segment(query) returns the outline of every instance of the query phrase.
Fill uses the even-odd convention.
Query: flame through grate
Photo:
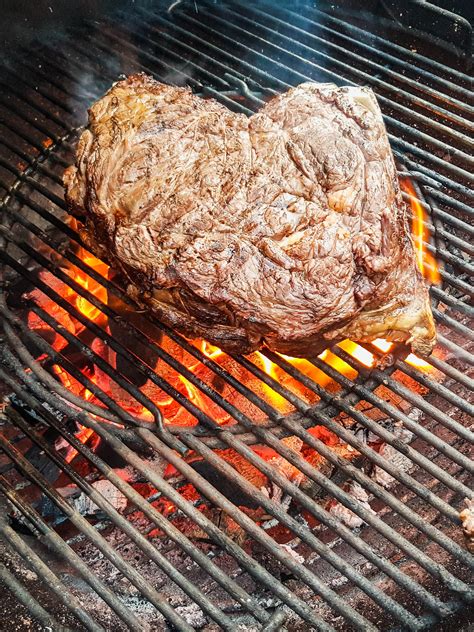
[[[61,622],[72,629],[165,630],[166,622],[178,630],[225,629],[377,630],[398,626],[409,630],[427,629],[471,603],[470,573],[474,564],[465,547],[459,513],[471,491],[471,330],[470,199],[472,100],[467,76],[412,50],[315,9],[229,3],[224,5],[184,3],[163,11],[145,8],[74,28],[55,50],[49,45],[32,47],[1,71],[0,185],[1,189],[0,245],[5,289],[0,298],[3,335],[0,375],[7,397],[0,432],[1,541],[5,547],[0,579],[39,622],[56,630]],[[147,314],[138,313],[107,266],[84,249],[78,221],[68,217],[62,195],[61,172],[70,164],[85,108],[120,75],[141,69],[162,80],[184,84],[247,115],[278,91],[307,79],[371,85],[377,93],[398,164],[405,200],[413,210],[413,235],[420,269],[430,284],[440,343],[427,361],[381,339],[367,346],[347,341],[305,361],[266,351],[248,357],[230,356],[204,341],[189,341]],[[41,590],[21,571],[21,557],[41,581]],[[39,543],[48,543],[53,562],[48,564]]]

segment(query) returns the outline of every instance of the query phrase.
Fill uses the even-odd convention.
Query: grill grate
[[[223,629],[275,630],[300,623],[303,629],[425,629],[473,601],[469,581],[474,562],[463,546],[458,514],[464,498],[472,496],[469,484],[473,469],[469,453],[472,380],[467,369],[472,363],[470,234],[473,107],[469,76],[315,8],[292,10],[263,5],[175,3],[171,11],[146,8],[70,30],[57,49],[53,45],[31,48],[1,73],[0,185],[3,200],[0,233],[6,292],[0,302],[3,330],[1,378],[12,395],[0,436],[1,460],[0,490],[37,539],[72,568],[90,589],[89,600],[56,567],[48,565],[31,537],[22,537],[2,515],[0,533],[12,561],[19,555],[56,596],[62,606],[47,607],[37,592],[4,565],[0,569],[0,579],[43,625],[56,628],[65,621],[74,629],[100,630],[117,624],[118,629],[162,629],[165,620],[180,631],[200,628],[182,605],[196,604],[205,616]],[[435,239],[425,247],[440,261],[442,285],[430,288],[439,332],[437,352],[429,361],[434,373],[426,373],[407,363],[407,350],[400,347],[388,358],[371,344],[365,349],[390,365],[383,369],[368,367],[338,346],[331,350],[339,365],[311,357],[310,366],[323,372],[340,390],[319,385],[309,373],[268,350],[262,355],[279,368],[279,378],[268,374],[254,357],[233,356],[221,364],[151,316],[135,321],[117,305],[133,306],[118,284],[80,258],[81,236],[67,218],[61,183],[62,171],[71,161],[85,106],[107,89],[120,73],[147,71],[162,80],[187,85],[248,115],[276,93],[304,80],[371,85],[378,95],[402,178],[410,178],[426,215],[425,223]],[[75,421],[91,430],[149,485],[144,494],[75,435]],[[46,461],[94,502],[106,516],[93,526],[56,488],[43,466]],[[108,579],[95,572],[92,558],[84,554],[84,542],[109,562],[112,569],[154,609],[150,619],[120,595]],[[177,607],[165,584],[158,589],[145,570],[127,559],[111,537],[119,531],[180,590]],[[150,413],[153,424],[134,415],[74,361],[77,356],[99,370]],[[164,423],[161,411],[142,385],[148,379],[196,419],[195,427]],[[233,499],[238,491],[266,511],[270,523],[286,529],[305,563]],[[291,504],[286,504],[260,489],[227,462],[224,450],[231,450],[267,478]],[[44,303],[18,296],[15,287],[34,287],[88,333],[77,338]],[[146,347],[162,366],[185,379],[214,406],[203,407],[136,351]],[[105,407],[75,395],[52,376],[50,365],[60,366]],[[63,438],[90,465],[87,476],[55,449],[47,432]],[[35,492],[75,527],[74,535],[62,534],[33,500]],[[359,455],[346,460],[310,430],[322,426]],[[136,372],[137,384],[118,370],[91,343],[99,339]],[[201,457],[233,491],[226,493],[183,457],[191,452]],[[251,447],[257,444],[271,449],[305,476],[290,480],[275,463]],[[129,501],[123,513],[93,483],[93,476],[108,480]],[[66,343],[60,350],[29,327],[24,313],[33,314]],[[332,467],[330,476],[283,440],[294,436]],[[152,536],[157,529],[189,561],[176,567]],[[331,501],[350,510],[366,524],[352,531],[330,510]],[[223,522],[214,520],[202,507],[215,507],[247,536],[247,544],[235,539]],[[70,276],[72,265],[105,289],[107,301]],[[92,320],[63,293],[67,287],[103,315]],[[151,455],[175,467],[176,477],[168,480],[152,466]],[[382,442],[411,462],[408,470],[378,449]],[[188,530],[193,523],[215,546],[201,546]],[[356,481],[370,496],[370,505],[350,492],[349,483]],[[26,441],[44,456],[38,466],[21,447]],[[387,488],[372,475],[374,466],[395,479]],[[201,378],[185,358],[207,368],[213,380]],[[108,607],[106,618],[92,607],[93,593]],[[161,498],[173,504],[173,512],[166,516],[156,504]],[[410,445],[400,441],[397,426],[414,434]],[[288,405],[290,413],[281,413],[268,389]],[[223,413],[236,423],[221,427],[216,420]],[[187,482],[198,492],[199,499],[185,497]],[[189,570],[199,568],[200,584]],[[232,573],[222,561],[233,560]],[[364,406],[379,412],[373,419]],[[352,378],[339,367],[350,367]],[[249,388],[250,377],[260,388]]]

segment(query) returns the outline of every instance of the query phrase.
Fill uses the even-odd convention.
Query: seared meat
[[[270,101],[260,112],[250,117],[234,113],[214,100],[203,100],[185,88],[170,87],[139,73],[119,82],[89,110],[89,124],[78,144],[76,165],[67,169],[64,178],[67,199],[72,212],[86,220],[83,235],[92,251],[122,271],[128,281],[128,291],[141,305],[146,305],[166,322],[191,337],[202,337],[227,351],[249,353],[264,344],[279,352],[306,357],[343,338],[366,341],[380,337],[408,342],[417,353],[428,354],[434,345],[435,332],[427,290],[416,266],[406,212],[381,114],[373,93],[367,88],[339,88],[331,84],[305,83]]]

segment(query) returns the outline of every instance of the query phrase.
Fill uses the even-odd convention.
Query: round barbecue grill
[[[28,29],[12,32],[8,59],[0,69],[0,252],[1,256],[0,419],[0,580],[4,587],[0,613],[18,629],[125,630],[334,630],[441,629],[469,618],[474,560],[466,544],[459,515],[472,495],[471,299],[473,118],[472,82],[468,75],[473,33],[468,18],[431,4],[405,0],[397,18],[392,2],[374,2],[372,13],[361,13],[355,2],[322,10],[310,2],[141,2],[86,11],[79,17],[60,14],[65,26],[58,30],[53,15],[31,41]],[[230,108],[249,115],[274,95],[306,80],[373,87],[382,108],[406,202],[413,209],[414,239],[430,286],[439,343],[430,359],[416,358],[403,345],[342,343],[309,360],[296,360],[268,351],[248,356],[230,356],[202,341],[188,340],[133,304],[116,274],[87,250],[63,200],[62,173],[74,161],[75,143],[86,121],[86,108],[121,76],[142,71],[171,84],[188,85],[203,98],[215,98]]]

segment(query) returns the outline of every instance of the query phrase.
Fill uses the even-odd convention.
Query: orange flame
[[[427,371],[431,370],[432,366],[428,362],[412,353],[411,353],[405,358],[405,362],[417,368]],[[370,343],[385,353],[389,351],[393,347],[393,343],[389,342],[384,339],[377,339]]]
[[[428,280],[431,284],[439,284],[441,279],[436,260],[430,252],[429,253],[424,243],[430,242],[430,235],[426,223],[427,216],[419,200],[418,200],[416,191],[412,183],[408,178],[401,181],[401,187],[410,197],[410,203],[412,211],[412,233],[417,261],[418,267],[424,278]]]
[[[221,349],[209,343],[203,339],[200,344],[200,349],[208,358],[213,359],[220,357],[223,353]]]
[[[102,301],[105,302],[107,297],[105,287],[101,284],[93,280],[87,273],[76,267],[67,268],[67,273],[81,286]],[[85,316],[91,320],[97,320],[101,313],[100,310],[95,307],[86,299],[75,292],[71,289],[68,289],[68,296],[74,296],[75,304],[78,310]],[[105,277],[109,269],[108,265],[88,252],[80,245],[76,252],[76,256],[84,262],[89,267]],[[70,221],[71,228],[78,231],[78,222],[72,217]]]

